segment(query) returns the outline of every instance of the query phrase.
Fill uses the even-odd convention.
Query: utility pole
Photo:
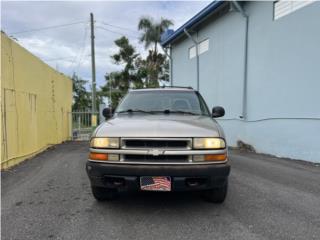
[[[92,126],[96,126],[96,86],[96,80],[95,63],[95,50],[94,37],[95,39],[94,32],[94,18],[93,13],[90,13],[91,39],[91,54],[92,72]]]

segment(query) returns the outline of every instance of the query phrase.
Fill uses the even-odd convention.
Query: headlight
[[[90,143],[90,147],[95,148],[119,148],[119,138],[101,138],[97,137],[99,138],[92,138]]]
[[[226,146],[225,142],[223,139],[219,138],[194,138],[193,141],[193,148],[196,149],[224,149]]]

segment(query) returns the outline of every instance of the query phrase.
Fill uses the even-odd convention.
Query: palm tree
[[[164,63],[163,59],[165,58],[162,53],[158,53],[157,47],[160,42],[161,36],[173,23],[172,21],[167,19],[161,18],[159,22],[155,22],[153,18],[149,17],[144,17],[139,20],[138,29],[143,32],[139,40],[144,43],[146,50],[153,46],[153,50],[149,50],[148,62],[149,60],[149,76],[148,76],[150,84],[154,86],[159,85],[158,80],[159,73],[162,65]]]
[[[153,18],[149,17],[145,17],[141,18],[138,25],[138,29],[144,32],[142,34],[139,41],[144,42],[146,50],[147,49],[148,49],[152,43],[154,46],[154,51],[153,49],[155,56],[157,53],[157,46],[160,41],[161,36],[165,31],[165,30],[169,28],[173,23],[172,21],[167,19],[161,18],[160,22],[155,22]]]

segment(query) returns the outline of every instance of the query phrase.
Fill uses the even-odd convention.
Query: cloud
[[[70,75],[75,72],[82,77],[89,80],[91,76],[90,37],[89,22],[89,14],[93,11],[96,22],[95,35],[96,70],[97,84],[102,85],[105,83],[104,76],[106,72],[119,70],[120,66],[115,65],[109,57],[118,51],[113,41],[123,35],[127,35],[130,41],[142,55],[146,54],[144,47],[138,40],[137,24],[141,16],[149,15],[156,19],[165,18],[172,19],[175,24],[174,28],[177,28],[208,4],[208,2],[184,2],[180,1],[174,2],[167,1],[137,2],[91,2],[87,1],[79,2],[53,2],[46,1],[42,2],[2,2],[1,22],[2,28],[7,34],[18,32],[30,29],[34,29],[83,21],[82,23],[39,31],[28,32],[13,35],[21,45],[53,67],[66,74]],[[114,25],[119,27],[109,26]]]

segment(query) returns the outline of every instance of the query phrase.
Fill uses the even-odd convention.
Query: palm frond
[[[168,28],[173,25],[173,21],[168,19],[161,18],[160,24],[159,24],[162,30],[164,30]]]
[[[138,26],[138,30],[148,30],[153,24],[153,19],[150,17],[142,17],[139,22]]]

